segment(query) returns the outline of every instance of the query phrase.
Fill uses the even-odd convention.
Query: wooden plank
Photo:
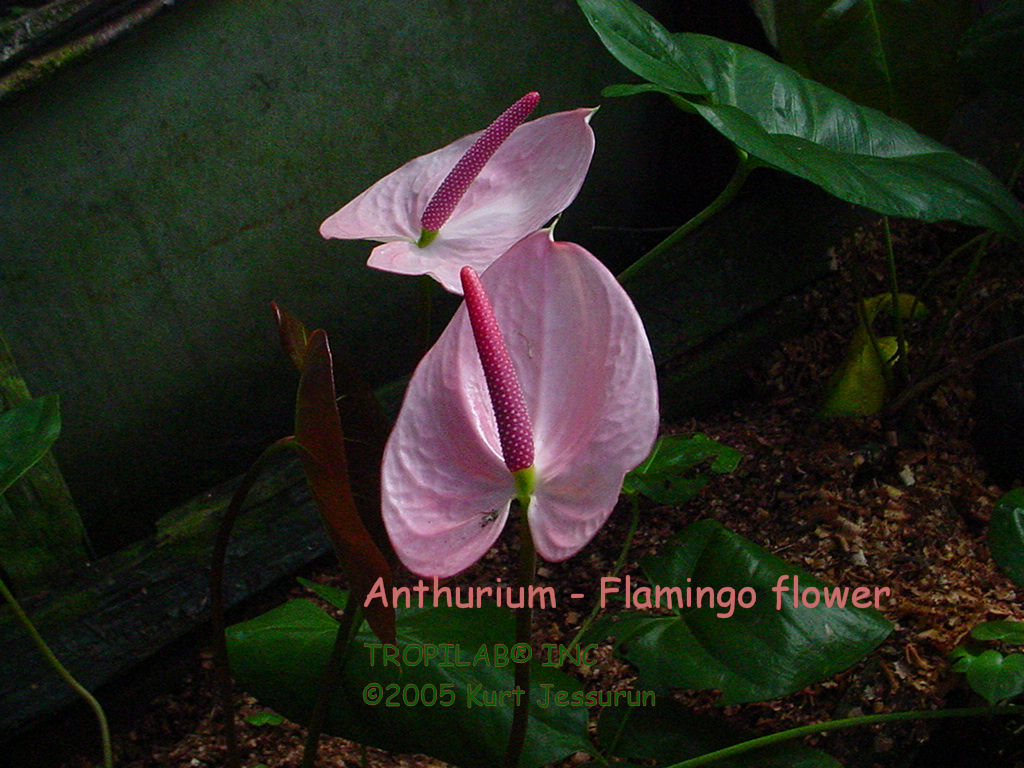
[[[54,652],[87,688],[95,690],[207,621],[209,555],[216,524],[236,483],[232,480],[162,518],[156,536],[102,560],[77,573],[77,588],[28,599],[25,606]],[[331,550],[301,474],[293,459],[281,462],[253,489],[248,507],[240,518],[227,556],[226,604],[234,605]],[[76,699],[68,687],[47,668],[19,625],[5,612],[0,622],[0,742]]]

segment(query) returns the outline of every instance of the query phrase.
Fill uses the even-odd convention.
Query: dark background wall
[[[0,104],[0,326],[33,393],[60,392],[65,426],[56,452],[95,546],[102,553],[149,533],[155,519],[171,505],[245,468],[267,442],[289,432],[294,379],[278,350],[267,302],[274,298],[355,354],[372,384],[380,385],[409,373],[418,356],[414,318],[417,281],[364,267],[370,244],[320,240],[318,223],[358,192],[404,161],[481,127],[524,92],[535,89],[543,94],[538,114],[599,103],[602,86],[633,79],[600,46],[574,3],[566,0],[477,1],[337,0],[196,0],[177,4],[106,48]],[[645,228],[675,225],[714,196],[731,169],[727,146],[694,121],[679,121],[663,99],[607,100],[592,122],[598,141],[591,177],[558,228],[560,237],[581,241],[614,267],[626,264],[659,236]],[[647,4],[667,25],[753,42],[759,31],[744,2]]]

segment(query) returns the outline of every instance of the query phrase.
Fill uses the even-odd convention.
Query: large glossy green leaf
[[[930,0],[921,3],[902,0],[853,0],[838,4],[831,0],[757,0],[754,4],[784,62],[803,74],[862,104],[874,107],[935,136],[943,131],[959,92],[954,56],[958,41],[972,19],[971,0]]]
[[[1018,202],[988,171],[881,112],[857,104],[758,51],[703,35],[678,34],[670,36],[685,55],[674,54],[661,64],[681,70],[680,76],[702,83],[706,95],[695,97],[666,84],[664,76],[653,84],[606,89],[606,95],[624,95],[652,90],[664,92],[686,111],[695,111],[751,157],[753,163],[783,170],[813,182],[837,197],[885,214],[932,221],[949,220],[990,228],[1017,239],[1024,239],[1024,219]],[[620,38],[638,39],[655,33],[660,40],[669,34],[658,22],[627,0],[578,0],[588,19],[612,53],[629,68],[634,62],[622,55]]]
[[[485,697],[513,690],[513,666],[495,654],[495,644],[514,645],[514,622],[510,611],[489,606],[480,608],[432,608],[399,610],[398,645],[410,654],[406,666],[383,665],[381,646],[365,628],[357,635],[343,673],[342,685],[331,701],[325,726],[327,732],[391,751],[424,753],[465,768],[490,768],[502,764],[514,708],[511,699],[491,707]],[[329,655],[338,624],[318,607],[305,600],[295,600],[227,630],[232,671],[239,683],[266,705],[295,721],[303,722],[311,711],[318,687],[318,677]],[[541,706],[547,695],[561,690],[570,696],[583,691],[578,682],[555,669],[534,664],[531,673],[531,718],[521,766],[535,768],[587,748],[587,710],[581,706]],[[454,694],[452,704],[406,705],[403,696],[440,694],[449,685]],[[385,701],[373,707],[363,702],[363,690],[372,683],[383,686]],[[452,665],[414,663],[432,648]],[[488,653],[487,661],[476,658],[481,649]],[[317,589],[322,596],[331,590]]]
[[[615,756],[638,760],[654,760],[659,765],[670,765],[706,754],[749,739],[755,736],[719,717],[694,714],[686,705],[665,696],[653,707],[612,707],[602,710],[597,735],[600,746]],[[841,768],[841,764],[825,753],[793,741],[788,741],[770,747],[752,751],[714,762],[715,768]]]
[[[995,561],[1005,574],[1018,585],[1024,587],[1024,488],[1018,488],[1009,492],[998,500],[993,510],[991,518],[988,539],[989,548]]]
[[[713,473],[729,473],[735,469],[742,457],[739,451],[716,441],[701,433],[696,433],[689,435],[671,435],[660,438],[645,461],[625,476],[622,492],[629,494],[641,494],[658,503],[667,504],[681,504],[689,500],[707,484],[708,475],[697,471],[704,465]]]
[[[691,52],[678,44],[673,36],[643,10],[631,3],[609,3],[580,0],[580,5],[605,47],[622,63],[632,71],[651,82],[673,91],[695,95],[707,94],[707,89],[694,72],[696,63],[689,60]]]
[[[794,581],[803,595],[808,590],[817,591],[819,599],[837,589],[708,519],[690,525],[663,554],[640,561],[651,586],[692,588],[690,606],[696,606],[697,587],[712,588],[720,601],[712,606],[706,597],[701,607],[660,606],[674,609],[671,617],[628,611],[595,628],[589,640],[608,634],[614,636],[618,650],[639,668],[641,685],[664,693],[672,688],[720,689],[722,703],[731,704],[779,697],[829,677],[862,659],[886,637],[892,627],[875,609],[852,608],[852,584],[838,587],[845,606],[840,608],[833,597],[831,608],[822,600],[816,607],[794,606]],[[747,586],[754,590],[754,604],[743,609],[738,598],[731,609],[729,588],[737,595]],[[632,583],[631,604],[647,609],[640,599],[639,584]],[[871,588],[858,602],[875,599]],[[772,591],[780,582],[787,590],[777,595]],[[625,582],[619,585],[620,595],[625,593]]]
[[[61,425],[58,395],[46,395],[15,406],[0,414],[0,495],[4,492],[38,461],[42,458],[60,433]]]

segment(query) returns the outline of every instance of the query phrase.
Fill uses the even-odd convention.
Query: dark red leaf
[[[304,358],[309,340],[309,335],[303,323],[291,313],[281,307],[275,302],[271,302],[271,306],[274,313],[282,348],[300,372],[302,371]]]
[[[346,570],[353,598],[362,601],[378,578],[382,578],[389,594],[391,586],[391,570],[384,556],[375,544],[358,513],[349,480],[341,422],[337,409],[332,360],[326,333],[318,329],[309,336],[303,359],[296,408],[296,426],[295,433],[300,459],[316,503],[324,520],[329,534]],[[394,611],[375,602],[367,608],[366,615],[371,627],[383,642],[395,643]]]

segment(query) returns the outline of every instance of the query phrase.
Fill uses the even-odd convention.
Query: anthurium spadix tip
[[[524,237],[478,276],[520,387],[534,454],[527,520],[538,554],[551,562],[566,559],[580,550],[604,523],[616,504],[624,475],[647,456],[656,437],[658,418],[655,370],[648,342],[635,307],[607,269],[587,251],[573,243],[553,242],[547,230]],[[499,427],[466,302],[415,371],[384,455],[382,471],[382,508],[385,524],[397,554],[411,571],[423,577],[452,575],[471,565],[495,542],[508,516],[511,500],[521,492],[502,446]]]
[[[436,234],[451,215],[459,201],[490,158],[500,146],[534,109],[540,98],[538,92],[529,92],[506,110],[481,133],[445,178],[426,206],[420,221],[423,231]]]
[[[584,180],[594,151],[594,136],[588,122],[593,109],[580,109],[552,114],[520,124],[536,102],[536,94],[526,94],[485,130],[465,137],[431,153],[413,159],[375,183],[322,223],[320,233],[327,238],[379,240],[367,263],[378,269],[404,274],[430,274],[452,293],[461,293],[460,269],[468,264],[480,272],[518,240],[542,226],[572,203]]]
[[[515,369],[508,352],[489,299],[477,273],[470,267],[464,267],[461,273],[466,309],[478,351],[494,414],[503,458],[509,471],[514,473],[532,466],[534,461],[534,453],[531,424]]]

